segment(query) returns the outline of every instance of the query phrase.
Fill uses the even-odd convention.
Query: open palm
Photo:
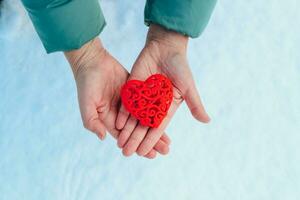
[[[97,134],[99,138],[103,140],[107,130],[114,138],[118,138],[120,130],[116,129],[115,124],[120,103],[120,97],[119,95],[121,86],[125,83],[128,77],[128,72],[105,50],[101,48],[88,47],[86,51],[80,56],[73,56],[78,59],[73,59],[72,56],[67,56],[73,70],[77,87],[79,104],[84,127]],[[168,149],[168,146],[170,142],[167,136],[163,135],[161,140],[157,141],[157,145],[144,157],[153,158],[156,156],[156,151],[165,154]],[[100,41],[93,41],[93,45],[101,45]]]
[[[132,69],[129,79],[145,80],[150,76],[157,73],[166,75],[172,82],[173,86],[173,101],[167,114],[167,115],[158,128],[150,128],[139,124],[137,120],[127,112],[125,108],[121,105],[116,124],[117,128],[122,130],[118,139],[118,145],[123,148],[123,154],[129,156],[136,152],[140,155],[147,155],[157,142],[164,132],[165,129],[177,109],[185,99],[193,116],[198,120],[206,123],[210,120],[202,104],[194,82],[193,77],[187,62],[186,51],[185,37],[172,32],[170,37],[165,33],[152,35],[150,31],[157,31],[167,32],[159,27],[157,26],[149,30],[148,38],[145,46],[136,61]],[[173,36],[176,37],[173,42]]]

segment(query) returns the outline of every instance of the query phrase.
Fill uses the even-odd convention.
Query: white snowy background
[[[136,156],[125,159],[110,136],[103,143],[82,127],[76,96],[75,84],[69,67],[61,53],[47,55],[44,50],[21,3],[16,0],[5,0],[2,6],[0,20],[0,200],[99,200],[136,200],[171,199],[187,200],[191,199],[212,200],[300,200],[300,16],[298,0],[264,0],[241,1],[227,0],[218,2],[208,26],[200,38],[191,40],[189,48],[189,60],[200,92],[212,120],[209,125],[198,123],[193,119],[185,105],[181,107],[167,129],[172,141],[170,154],[149,160]],[[108,24],[101,36],[105,45],[116,58],[129,70],[143,44],[147,29],[143,23],[143,13],[144,1],[116,0],[103,0],[101,4]]]

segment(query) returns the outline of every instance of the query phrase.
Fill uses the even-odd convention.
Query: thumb
[[[83,126],[87,129],[95,133],[100,138],[98,139],[104,140],[106,133],[106,129],[104,125],[100,119],[99,120],[97,109],[96,111],[96,107],[91,106],[87,106],[83,108],[82,107],[81,111]]]
[[[201,122],[208,123],[210,120],[210,118],[206,112],[204,107],[202,103],[198,92],[194,84],[192,84],[192,86],[188,88],[183,96],[194,118]]]

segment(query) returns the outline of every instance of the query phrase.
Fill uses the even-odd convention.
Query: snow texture
[[[102,143],[82,127],[76,94],[75,84],[69,67],[61,53],[47,55],[21,3],[16,0],[5,0],[2,6],[0,23],[0,200],[94,200],[98,199],[109,200],[136,200],[171,199],[187,200],[191,199],[212,200],[300,200],[300,23],[299,0],[285,0],[219,1],[208,26],[200,38],[190,41],[189,50],[189,61],[199,90],[212,120],[208,126],[194,121],[185,104],[180,108],[167,129],[172,141],[170,154],[150,161],[136,156],[128,158],[123,157],[114,140],[110,137]],[[101,37],[106,47],[129,70],[143,44],[147,29],[143,23],[143,13],[144,1],[116,0],[103,0],[101,4],[108,23]]]

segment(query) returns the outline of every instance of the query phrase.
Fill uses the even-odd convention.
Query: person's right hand
[[[72,68],[76,82],[78,94],[78,98],[83,124],[85,128],[97,134],[100,139],[103,140],[107,129],[113,137],[117,139],[120,131],[116,128],[115,124],[120,103],[120,88],[128,80],[128,73],[117,60],[114,59],[105,49],[102,45],[100,39],[97,38],[89,42],[79,49],[67,52],[64,53]],[[154,158],[156,155],[156,151],[162,154],[167,154],[169,150],[170,139],[164,134],[154,147],[145,157],[150,158]]]

